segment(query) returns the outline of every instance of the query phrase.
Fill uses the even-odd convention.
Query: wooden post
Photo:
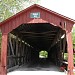
[[[23,50],[24,48],[24,54],[23,52],[24,56],[24,58],[23,61],[24,59],[23,63],[24,61],[23,65],[25,62],[25,42],[24,40],[24,45]]]
[[[72,33],[70,32],[66,32],[67,44],[68,56],[68,75],[74,75],[73,70],[74,66],[73,61],[73,48],[72,37]]]
[[[23,63],[21,64],[24,64],[24,55],[25,57],[24,52],[25,44],[23,42]]]
[[[64,60],[64,55],[66,43],[66,33],[65,36],[63,39],[63,55],[62,56]]]
[[[9,34],[9,41],[11,49],[11,50],[13,57],[15,54],[14,53],[14,49],[12,43],[14,43],[10,40],[12,39]]]
[[[22,51],[21,53],[22,49],[22,38],[20,39],[19,50],[19,66],[22,65],[22,61],[21,63],[22,57],[21,58],[22,55]]]
[[[61,30],[59,34],[59,38],[60,42],[59,40],[60,47],[59,45],[60,50],[59,51],[59,55],[60,65],[61,67],[61,61],[63,61],[62,58],[62,47],[61,36]]]
[[[8,35],[6,34],[2,34],[2,39],[1,52],[1,75],[7,75],[7,43]]]
[[[16,58],[17,56],[16,61],[16,65],[19,65],[18,58],[18,44],[19,46],[18,42],[19,44],[18,37],[17,35],[16,38]]]

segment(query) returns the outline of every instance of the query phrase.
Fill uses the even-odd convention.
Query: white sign
[[[34,13],[30,13],[30,18],[40,18],[40,12],[36,12]]]

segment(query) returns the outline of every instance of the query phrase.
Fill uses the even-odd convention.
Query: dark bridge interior
[[[56,26],[54,26],[48,23],[37,23],[33,24],[23,24],[18,27],[15,29],[10,33],[9,32],[8,49],[8,62],[7,60],[8,69],[13,68],[11,67],[19,66],[25,64],[27,64],[33,66],[35,65],[33,64],[37,65],[39,64],[43,66],[41,67],[45,66],[48,67],[48,64],[49,66],[51,62],[56,65],[60,66],[62,62],[64,59],[64,53],[66,50],[66,41],[65,36],[66,38],[65,33],[65,31],[60,28]],[[44,50],[48,52],[48,58],[43,58],[45,59],[39,58],[39,52],[42,50]]]

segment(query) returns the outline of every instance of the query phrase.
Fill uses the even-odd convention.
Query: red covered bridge
[[[73,72],[74,67],[73,60],[73,50],[72,37],[72,33],[71,31],[73,26],[75,22],[74,20],[59,14],[51,10],[45,8],[39,5],[35,4],[18,13],[6,20],[0,23],[0,27],[2,34],[2,38],[1,55],[1,67],[0,69],[1,73],[0,75],[7,75],[7,69],[11,68],[18,65],[18,66],[23,64],[26,63],[30,63],[32,62],[37,63],[39,60],[39,52],[42,50],[46,50],[48,53],[48,58],[47,60],[48,62],[51,61],[58,65],[62,65],[61,64],[63,60],[64,52],[67,51],[68,53],[68,68],[67,66],[68,75],[74,75]]]

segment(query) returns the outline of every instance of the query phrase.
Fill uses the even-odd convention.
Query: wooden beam
[[[16,37],[16,56],[18,56],[18,44],[19,46],[18,42],[19,44],[18,38],[18,34]],[[16,64],[19,65],[18,59],[16,59]]]
[[[41,32],[37,33],[39,32],[35,33],[37,32],[32,32],[20,31],[13,31],[10,33],[15,34],[13,33],[20,34],[46,34],[53,33],[57,33],[57,30],[53,30],[45,32]]]
[[[62,60],[63,62],[62,53],[62,46],[61,35],[61,31],[59,34],[59,41],[60,39],[59,44],[59,57],[60,61],[59,59],[60,63],[60,67],[61,65]]]
[[[45,34],[56,33],[58,31],[51,31],[43,32],[39,33],[31,32],[20,31],[20,33],[24,34],[22,33],[27,34]]]
[[[11,55],[16,57],[15,52],[14,53],[15,49],[14,51],[15,47],[15,39],[14,37],[13,39],[11,34],[9,34],[9,43],[10,49],[12,53],[13,54]],[[14,64],[15,67],[16,64],[16,58],[12,58],[13,61],[12,62],[10,58],[8,58],[9,62],[9,66],[10,64],[12,68],[13,64]]]
[[[22,65],[22,61],[21,63],[22,59],[21,57],[22,55],[22,38],[21,36],[19,47],[19,57],[20,55],[19,61],[19,65]]]
[[[63,39],[63,56],[62,56],[64,60],[64,55],[66,44],[66,33]]]
[[[60,31],[61,30],[59,30],[51,46],[52,47],[57,43],[60,37],[59,38]]]
[[[8,40],[7,42],[8,38],[8,35],[6,34],[2,34],[2,39],[1,52],[1,75],[7,75],[7,44]]]
[[[23,44],[23,49],[22,53],[23,51],[22,55],[24,56],[25,54],[24,55],[25,47],[25,43],[24,45],[25,41]],[[21,64],[24,64],[24,57],[23,58],[23,63]]]
[[[37,36],[31,35],[24,35],[22,36],[30,38],[33,37],[31,38],[36,37],[41,37],[48,38],[46,37],[53,38],[55,37],[55,34],[51,34],[53,35],[43,36],[39,36],[35,35]]]
[[[8,46],[7,44],[8,48],[7,46],[8,50],[7,53],[8,51],[7,56],[10,56],[10,49],[9,40],[8,41]],[[9,37],[7,38],[9,39]]]
[[[42,32],[37,33],[35,32],[27,32],[23,31],[20,31],[16,32],[10,32],[13,34],[18,35],[16,34],[21,35],[43,35],[56,34],[57,32],[58,31],[54,31]]]
[[[23,44],[21,40],[21,56],[24,54],[22,54],[23,52]],[[21,66],[23,62],[22,59],[24,57],[21,57],[21,64]]]
[[[73,68],[74,70],[73,58],[73,49],[72,36],[72,32],[67,32],[66,30],[66,34],[67,44],[68,58],[68,75],[74,75]]]
[[[16,55],[14,53],[14,50],[12,45],[11,36],[10,38],[11,35],[9,33],[9,42],[11,49],[12,55]]]

